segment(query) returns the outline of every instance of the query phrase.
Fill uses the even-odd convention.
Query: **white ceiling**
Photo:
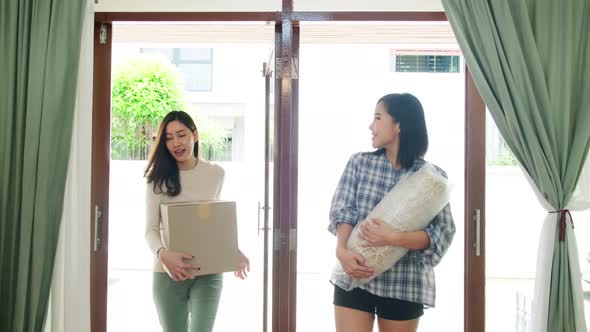
[[[269,12],[280,11],[282,0],[165,0],[95,0],[95,11],[100,12],[148,12],[152,11],[163,12],[205,12],[209,11],[218,12],[265,11]],[[440,0],[321,0],[294,0],[294,10],[299,11],[444,11]]]
[[[441,0],[362,0],[364,1],[356,0],[294,0],[294,10],[301,11],[444,11]]]

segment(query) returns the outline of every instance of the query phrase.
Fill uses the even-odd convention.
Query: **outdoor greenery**
[[[488,166],[518,166],[518,162],[516,158],[505,143],[503,142],[500,150],[499,157],[495,159],[487,161]]]
[[[157,57],[139,57],[114,66],[112,78],[112,106],[111,159],[140,160],[146,160],[149,153],[150,145],[156,136],[159,123],[168,112],[175,110],[185,110],[195,118],[195,113],[188,109],[184,96],[179,74],[175,66]],[[201,148],[205,151],[221,151],[227,139],[227,133],[219,127],[211,125],[206,119],[206,117],[197,117],[196,121],[200,136]]]
[[[226,161],[222,158],[217,158],[220,153],[226,149],[228,142],[229,133],[224,129],[208,119],[206,116],[203,116],[194,111],[187,112],[193,117],[197,127],[199,135],[201,157],[207,160],[213,160]]]

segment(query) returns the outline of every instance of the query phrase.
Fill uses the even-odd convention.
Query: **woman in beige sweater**
[[[185,261],[192,258],[190,254],[168,250],[162,240],[165,236],[161,232],[159,207],[161,203],[207,200],[218,200],[224,180],[224,170],[219,166],[198,158],[198,134],[195,123],[187,113],[180,111],[174,111],[167,114],[160,125],[155,146],[150,156],[145,173],[147,179],[146,198],[146,240],[155,257],[153,281],[153,295],[160,322],[165,331],[195,331],[203,332],[212,331],[222,289],[222,274],[214,274],[195,277],[195,273],[200,268]],[[240,252],[240,263],[235,275],[242,279],[246,278],[246,271],[249,271],[249,259]],[[170,272],[166,273],[164,267]]]

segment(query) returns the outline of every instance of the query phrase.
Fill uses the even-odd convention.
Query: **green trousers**
[[[153,295],[160,322],[164,332],[212,332],[218,307],[223,283],[223,274],[218,274],[206,275],[179,282],[173,281],[167,273],[163,273],[155,272],[153,278]]]

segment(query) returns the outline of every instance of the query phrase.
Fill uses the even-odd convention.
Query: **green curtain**
[[[41,331],[45,319],[61,216],[72,129],[78,69],[84,0],[1,0],[0,5],[0,123],[0,302],[0,331]]]
[[[514,154],[536,185],[539,191],[556,210],[564,209],[572,196],[590,146],[590,4],[589,0],[443,0],[443,5],[474,80],[499,130]],[[580,275],[572,272],[572,263],[579,267],[579,262],[571,262],[568,243],[575,240],[569,231],[565,241],[556,240],[552,273],[548,324],[547,332],[586,332],[583,314],[583,304],[572,293],[572,289],[581,287]],[[556,228],[561,214],[556,213]]]

